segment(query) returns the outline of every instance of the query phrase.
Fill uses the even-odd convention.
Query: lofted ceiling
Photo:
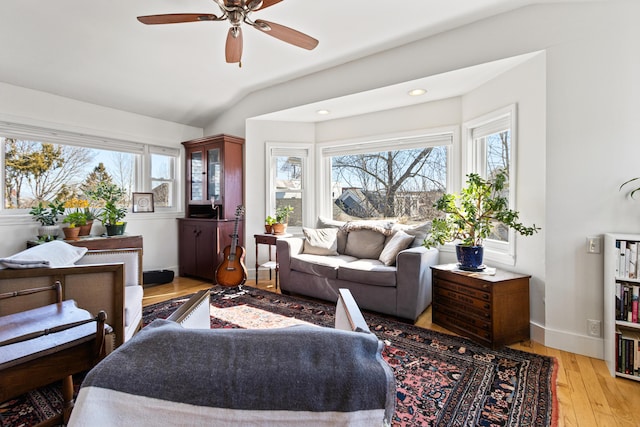
[[[219,8],[213,0],[47,0],[1,0],[0,8],[0,82],[45,92],[77,100],[183,124],[205,127],[215,115],[254,91],[395,47],[483,18],[534,3],[549,3],[557,0],[404,0],[400,3],[377,0],[286,0],[252,14],[252,19],[263,19],[294,28],[319,40],[318,48],[309,51],[290,45],[244,25],[244,49],[242,67],[226,63],[224,49],[229,22],[201,22],[160,25],[144,25],[136,20],[136,16],[175,13],[219,14]],[[363,112],[352,106],[349,114]],[[483,68],[481,80],[486,78],[488,69]],[[277,119],[287,118],[281,112]]]

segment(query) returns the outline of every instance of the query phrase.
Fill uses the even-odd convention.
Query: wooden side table
[[[460,271],[455,264],[432,266],[433,299],[432,322],[484,345],[495,348],[530,338],[529,281],[530,276],[498,270],[492,275]]]
[[[256,286],[258,282],[258,272],[259,268],[269,268],[269,279],[272,279],[271,270],[275,269],[275,282],[276,290],[278,287],[278,271],[277,252],[276,250],[275,261],[272,260],[272,254],[271,247],[276,245],[277,238],[287,237],[291,237],[291,234],[282,234],[278,235],[270,234],[254,234],[255,244],[255,274]],[[268,262],[262,263],[259,262],[259,244],[268,245]]]

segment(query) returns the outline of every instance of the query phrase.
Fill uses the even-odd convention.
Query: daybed
[[[276,244],[279,267],[280,285],[282,293],[294,293],[331,301],[337,301],[339,288],[347,288],[352,292],[360,308],[391,315],[413,322],[431,304],[432,292],[430,267],[438,264],[438,250],[424,248],[421,244],[430,229],[430,223],[410,227],[387,221],[356,221],[348,223],[319,218],[316,230],[304,228],[305,238],[294,237],[278,239]]]
[[[63,299],[74,299],[80,307],[95,315],[102,309],[107,313],[107,322],[114,330],[116,347],[131,338],[141,326],[143,289],[141,283],[141,249],[86,250],[87,248],[75,247],[61,241],[54,241],[31,248],[7,258],[0,259],[0,266],[11,268],[0,269],[0,293],[10,292],[50,285],[59,280],[63,289]],[[56,302],[53,296],[45,294],[26,295],[17,303],[0,300],[0,316],[14,313]]]

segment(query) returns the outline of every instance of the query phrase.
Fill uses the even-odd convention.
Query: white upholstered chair
[[[142,274],[142,253],[141,249],[132,248],[128,249],[96,250],[90,250],[79,260],[74,264],[79,265],[101,264],[124,263],[124,330],[124,343],[128,340],[141,328],[142,322],[142,303],[143,297]]]

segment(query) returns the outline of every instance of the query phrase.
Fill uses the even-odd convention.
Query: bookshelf
[[[640,381],[640,317],[638,308],[639,304],[638,299],[640,295],[640,265],[638,257],[640,250],[640,234],[605,234],[604,247],[604,347],[605,361],[611,375]]]

